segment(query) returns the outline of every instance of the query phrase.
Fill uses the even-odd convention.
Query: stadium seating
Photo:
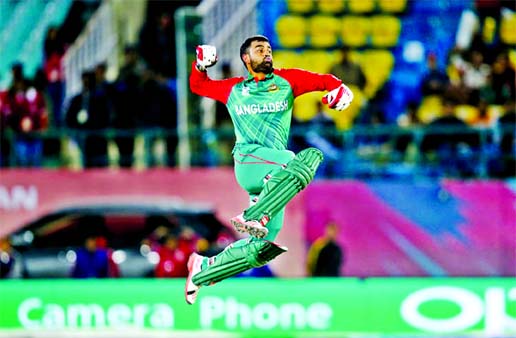
[[[367,84],[364,90],[364,94],[369,98],[373,97],[376,93],[383,85],[386,82],[390,75],[394,66],[394,55],[388,50],[374,49],[363,51],[360,57],[360,64],[362,65],[362,69],[367,79]]]
[[[348,0],[347,2],[347,6],[348,10],[352,13],[359,14],[369,13],[375,10],[375,0]]]
[[[306,40],[306,33],[307,25],[306,20],[303,16],[295,15],[287,15],[280,16],[277,20],[275,26],[278,39],[280,45],[284,48],[296,48],[305,46]]]
[[[462,105],[457,105],[455,108],[455,116],[463,121],[468,124],[473,124],[478,120],[479,116],[480,113],[478,108],[474,106],[464,104]]]
[[[344,0],[318,0],[317,3],[317,9],[322,13],[334,14],[338,14],[344,11],[345,7],[344,4],[345,4]]]
[[[322,92],[312,92],[301,95],[294,101],[294,114],[297,119],[301,121],[307,121],[311,119],[317,115],[319,111],[318,106],[318,102],[320,102],[322,97],[325,94]]]
[[[407,6],[407,0],[378,0],[378,6],[380,11],[386,13],[399,13],[404,12]]]
[[[308,30],[309,34],[309,41],[312,48],[321,48],[334,47],[338,44],[339,40],[339,21],[336,17],[328,15],[314,15],[309,18]]]
[[[510,45],[516,45],[516,13],[509,13],[511,14],[506,14],[502,16],[500,27],[500,37],[503,42]]]
[[[295,118],[301,121],[307,121],[315,117],[319,113],[321,108],[325,115],[331,117],[335,124],[336,130],[348,130],[353,124],[354,119],[358,116],[365,101],[365,97],[358,87],[354,86],[350,86],[350,88],[354,94],[354,100],[350,107],[344,111],[337,111],[333,109],[329,109],[326,105],[320,105],[321,99],[325,92],[312,92],[301,95],[294,102],[294,114]]]
[[[369,19],[363,16],[348,15],[342,18],[341,29],[341,35],[342,43],[347,46],[354,48],[361,47],[365,46],[368,42],[369,35],[371,27]]]
[[[326,73],[330,71],[331,66],[337,62],[338,56],[338,51],[328,51],[320,49],[307,49],[299,53],[301,59],[298,65],[294,65],[294,67],[299,67],[310,70],[316,72],[322,73]]]
[[[292,50],[281,49],[274,51],[274,68],[291,68],[300,67],[301,60],[301,56],[297,52]]]
[[[484,41],[488,44],[492,44],[494,41],[496,33],[497,22],[496,21],[493,17],[486,17],[482,29],[483,41]]]
[[[371,18],[371,43],[374,47],[381,48],[388,48],[393,47],[397,45],[401,29],[401,22],[397,17],[389,15],[376,15]]]
[[[286,0],[287,4],[287,8],[290,13],[303,14],[309,13],[313,11],[314,7],[314,0]]]
[[[432,95],[423,98],[422,102],[417,111],[418,118],[422,123],[426,124],[431,122],[438,117],[441,116],[442,108],[442,98],[436,95]]]

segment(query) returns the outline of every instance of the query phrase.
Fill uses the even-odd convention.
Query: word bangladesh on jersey
[[[263,113],[272,113],[284,111],[288,109],[289,105],[288,100],[284,100],[280,101],[272,102],[262,104],[258,103],[249,104],[243,105],[235,105],[235,109],[238,115],[258,114]]]

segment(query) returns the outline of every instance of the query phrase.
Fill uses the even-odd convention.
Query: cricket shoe
[[[187,303],[191,305],[195,303],[198,292],[200,285],[199,286],[193,283],[192,280],[193,276],[201,271],[201,265],[204,257],[196,253],[192,253],[189,258],[187,266],[189,273],[186,281],[185,288],[185,299]]]
[[[252,236],[258,238],[263,238],[267,236],[268,230],[265,225],[268,221],[268,217],[264,217],[262,221],[252,220],[245,220],[242,213],[230,219],[231,223],[238,232],[243,233],[247,233]]]

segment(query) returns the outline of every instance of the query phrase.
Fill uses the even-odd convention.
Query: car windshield
[[[100,236],[105,238],[113,248],[123,248],[137,245],[157,228],[164,225],[173,232],[178,233],[182,227],[190,227],[199,235],[209,240],[213,240],[224,226],[220,223],[212,213],[206,212],[179,212],[163,214],[150,214],[138,212],[116,211],[111,210],[98,213],[94,213],[81,211],[61,212],[45,216],[21,229],[11,237],[13,245],[20,248],[61,248],[79,246],[83,245],[85,238],[89,236]]]

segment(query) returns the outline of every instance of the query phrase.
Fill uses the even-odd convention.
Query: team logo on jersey
[[[279,90],[279,87],[275,84],[273,84],[269,86],[267,90],[269,92],[271,92]]]
[[[241,95],[244,96],[249,96],[250,94],[250,88],[244,86],[243,88],[242,86],[242,90]]]

